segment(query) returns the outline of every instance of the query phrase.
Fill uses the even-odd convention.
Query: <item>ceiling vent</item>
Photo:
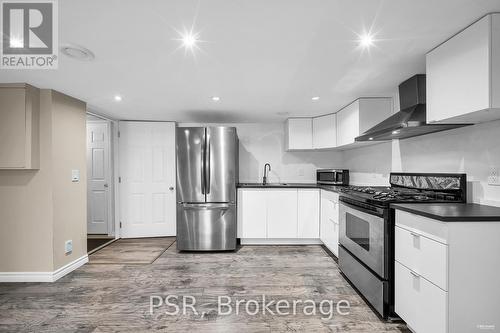
[[[65,45],[60,48],[61,52],[65,55],[69,57],[77,60],[86,61],[91,61],[95,59],[95,57],[94,53],[86,48],[77,45],[69,44],[70,45]]]

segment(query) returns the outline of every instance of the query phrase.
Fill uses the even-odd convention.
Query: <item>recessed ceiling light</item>
[[[395,135],[400,133],[400,131],[399,130],[395,130],[391,132],[393,133],[391,134]]]
[[[122,101],[122,97],[119,95],[115,95],[114,98],[114,100],[118,102]]]
[[[194,32],[186,32],[182,37],[182,42],[185,48],[187,48],[191,49],[194,47],[198,40],[198,35],[193,33]]]
[[[374,41],[373,36],[369,33],[365,33],[359,36],[359,45],[363,48],[368,48],[373,45]]]
[[[211,97],[212,101],[216,102],[220,101],[220,97],[216,96],[213,96]]]
[[[320,97],[319,96],[315,96],[311,98],[313,100],[311,101],[316,101],[320,99]]]
[[[66,45],[61,47],[61,53],[71,58],[84,61],[91,61],[95,59],[95,56],[93,52],[88,49],[78,45],[69,44],[71,45]]]
[[[368,141],[369,140],[372,141],[373,139],[373,137],[369,137]]]

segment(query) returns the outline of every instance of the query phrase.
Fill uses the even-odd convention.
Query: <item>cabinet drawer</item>
[[[395,311],[407,324],[415,333],[425,333],[429,332],[438,333],[443,333],[447,332],[447,321],[448,323],[447,310],[448,294],[421,276],[417,275],[406,267],[395,261]]]
[[[408,230],[416,232],[424,236],[437,241],[441,243],[448,244],[448,228],[446,223],[411,213],[399,210],[396,210],[396,225],[400,226]]]
[[[395,230],[395,260],[404,265],[413,271],[419,274],[442,289],[447,290],[448,246],[426,237],[416,232],[410,231],[396,225]]]

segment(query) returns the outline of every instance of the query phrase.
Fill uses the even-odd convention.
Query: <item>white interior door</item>
[[[120,153],[120,194],[121,220],[122,224],[121,237],[126,238],[172,236],[176,236],[176,195],[175,186],[176,182],[175,155],[175,122],[135,122],[121,121],[120,126],[120,137],[119,141]]]
[[[87,204],[87,234],[111,234],[111,228],[112,212],[111,183],[110,146],[109,123],[106,121],[87,121],[87,168],[88,178],[87,195],[88,199]]]

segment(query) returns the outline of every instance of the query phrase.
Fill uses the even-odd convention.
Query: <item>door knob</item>
[[[172,187],[169,187],[169,190],[172,191],[174,190],[174,187],[170,186]]]
[[[107,183],[103,185],[105,186],[103,187],[108,188],[108,184]]]

